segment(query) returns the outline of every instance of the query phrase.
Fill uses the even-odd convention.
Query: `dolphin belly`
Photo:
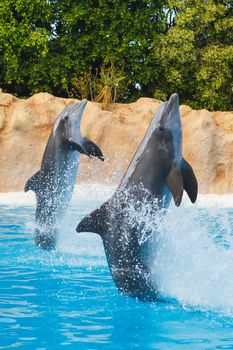
[[[41,248],[49,250],[55,247],[61,221],[63,218],[71,199],[77,175],[79,155],[78,152],[73,152],[67,157],[67,161],[64,166],[55,169],[46,174],[45,178],[40,181],[44,182],[42,191],[37,194],[36,224],[35,237],[36,245],[40,246]]]

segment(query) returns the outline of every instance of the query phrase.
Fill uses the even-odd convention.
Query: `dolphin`
[[[176,207],[180,205],[184,189],[193,203],[196,201],[198,188],[197,181],[192,168],[182,156],[182,135],[181,120],[179,112],[179,98],[177,93],[171,95],[170,99],[160,105],[151,122],[145,136],[135,154],[119,186],[113,196],[98,209],[94,210],[91,214],[83,218],[76,228],[76,232],[95,232],[102,238],[108,264],[115,284],[122,293],[141,300],[152,301],[158,298],[158,290],[155,284],[151,269],[151,250],[155,249],[153,241],[154,230],[147,221],[148,216],[154,221],[157,213],[166,211],[173,196]]]
[[[49,138],[47,144],[43,157],[40,170],[31,177],[27,182],[24,189],[25,193],[30,190],[35,191],[37,204],[36,208],[35,219],[36,226],[35,233],[35,239],[36,245],[44,249],[49,250],[55,247],[59,224],[69,204],[76,180],[79,162],[80,153],[90,156],[95,156],[104,161],[103,154],[98,146],[87,138],[82,136],[80,132],[80,125],[84,110],[88,100],[84,100],[79,103],[74,103],[69,105],[58,115]]]

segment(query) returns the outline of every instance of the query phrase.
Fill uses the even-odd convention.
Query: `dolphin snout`
[[[175,93],[171,95],[168,101],[167,110],[167,115],[171,118],[175,113],[179,112],[179,95],[176,93]]]
[[[177,93],[173,93],[170,97],[168,102],[170,103],[174,103],[172,104],[177,103],[179,104],[179,95]]]
[[[176,126],[180,125],[180,121],[179,104],[179,97],[177,93],[175,93],[171,95],[168,102],[167,103],[167,108],[166,112],[164,116],[164,122],[168,128],[169,126],[171,129],[173,125],[174,128],[174,124],[179,124]]]
[[[89,100],[85,99],[83,100],[79,103],[75,104],[73,112],[72,110],[71,113],[72,115],[73,113],[76,114],[78,113],[78,117],[81,118],[83,114],[85,108],[88,102],[88,101]]]
[[[174,127],[176,123],[178,127],[180,124],[179,104],[179,95],[176,93],[175,93],[171,95],[168,101],[163,103],[164,107],[163,108],[161,117],[159,121],[159,125],[163,130],[164,128],[173,129]]]

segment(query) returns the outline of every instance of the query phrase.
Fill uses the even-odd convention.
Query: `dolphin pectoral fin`
[[[69,139],[68,143],[71,149],[74,150],[78,151],[79,153],[86,154],[85,150],[84,149],[80,144],[70,140]]]
[[[173,167],[168,176],[166,180],[166,183],[173,196],[175,203],[176,206],[179,206],[181,202],[183,193],[183,178],[182,174],[181,169],[175,166],[176,167]]]
[[[188,162],[183,158],[182,157],[181,165],[181,169],[183,177],[184,188],[188,195],[192,203],[195,203],[197,197],[198,189],[198,185],[197,180],[194,173],[192,168]]]
[[[84,137],[81,146],[79,143],[69,140],[69,144],[71,148],[71,149],[76,150],[80,153],[89,156],[93,156],[97,157],[103,161],[104,161],[104,157],[101,150],[100,149],[96,144],[87,138]]]
[[[98,158],[103,161],[104,161],[104,157],[100,148],[92,141],[85,137],[84,136],[82,146],[84,150],[84,152],[81,152],[89,156],[94,156]]]
[[[76,229],[76,232],[93,232],[99,234],[101,237],[103,233],[103,213],[101,209],[102,208],[98,209],[97,209],[90,214],[83,218],[78,225]]]
[[[39,188],[40,179],[41,175],[39,170],[37,173],[36,173],[31,177],[30,177],[25,185],[24,190],[24,192],[28,192],[30,190],[34,191],[35,193],[37,192]]]

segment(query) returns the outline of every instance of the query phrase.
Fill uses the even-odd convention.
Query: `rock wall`
[[[37,94],[26,100],[18,99],[10,94],[0,93],[0,192],[17,191],[23,190],[25,183],[29,177],[39,169],[45,146],[53,124],[59,112],[68,104],[76,100],[59,98],[46,93]],[[82,155],[79,171],[79,181],[99,182],[108,184],[119,182],[134,153],[141,141],[158,106],[160,101],[147,98],[141,98],[137,102],[129,104],[114,104],[110,106],[108,111],[104,111],[100,104],[90,102],[87,106],[82,121],[82,134],[94,141],[101,147],[106,160],[102,162],[96,159],[91,160],[87,157]],[[184,156],[192,166],[198,179],[200,193],[228,193],[233,191],[233,112],[210,112],[206,110],[193,110],[187,106],[180,106],[183,129],[183,152]]]

